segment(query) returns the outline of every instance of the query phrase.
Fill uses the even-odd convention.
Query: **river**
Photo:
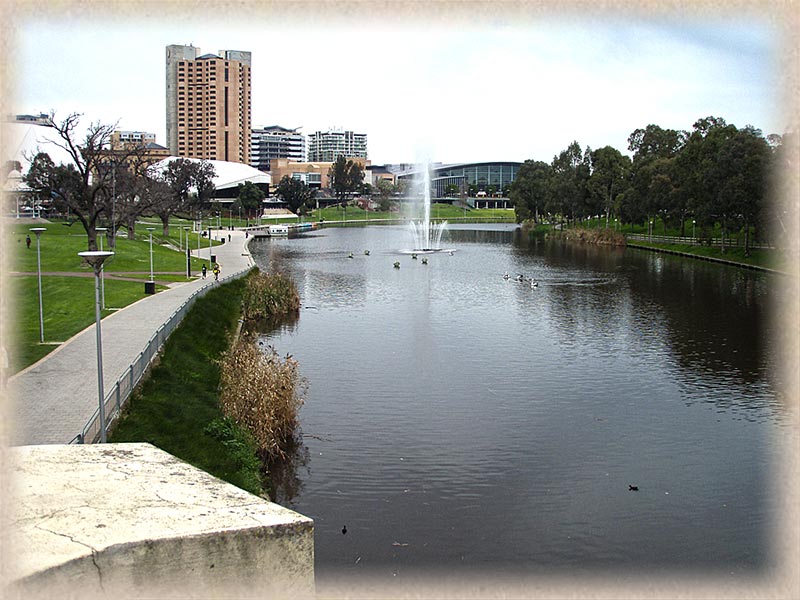
[[[761,573],[775,561],[769,542],[778,507],[768,488],[776,457],[772,439],[786,424],[773,380],[778,351],[770,345],[769,299],[777,288],[771,275],[639,250],[562,244],[529,239],[512,225],[450,225],[442,246],[452,250],[415,258],[399,251],[411,247],[409,230],[401,226],[325,229],[295,238],[253,241],[250,249],[262,270],[283,270],[295,280],[304,305],[297,320],[263,335],[270,345],[297,358],[309,389],[300,416],[305,445],[275,492],[276,500],[314,519],[317,579],[370,576],[391,581],[439,573],[513,575],[704,572],[736,577]],[[538,287],[513,281],[517,273],[538,281]]]

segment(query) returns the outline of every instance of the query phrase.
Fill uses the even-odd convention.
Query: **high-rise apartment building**
[[[326,132],[319,131],[309,135],[308,161],[313,162],[335,162],[340,155],[350,158],[368,158],[367,151],[367,135],[355,133],[351,131],[342,131],[330,130]]]
[[[193,46],[171,45],[166,47],[166,115],[167,143],[170,153],[175,156],[245,163],[250,164],[251,108],[251,52],[220,50],[219,55],[211,54],[200,55],[200,49]]]
[[[251,166],[263,171],[270,171],[270,160],[277,159],[287,159],[294,162],[305,162],[306,154],[306,137],[296,129],[288,129],[276,125],[257,129],[253,129],[251,136]]]

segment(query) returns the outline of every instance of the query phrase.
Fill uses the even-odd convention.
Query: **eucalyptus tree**
[[[591,174],[588,181],[589,193],[598,200],[597,204],[606,217],[606,227],[609,226],[610,215],[616,211],[616,198],[623,193],[628,185],[628,179],[631,168],[631,161],[629,157],[623,155],[616,149],[610,146],[606,146],[593,151],[589,154],[591,165]]]
[[[540,161],[526,160],[520,167],[516,177],[510,187],[510,199],[514,206],[516,221],[520,222],[532,219],[535,223],[539,223],[539,216],[547,204],[550,192],[552,169],[547,163]]]
[[[309,209],[313,208],[311,204],[316,194],[316,190],[308,186],[304,181],[285,175],[280,181],[275,191],[276,195],[282,198],[288,205],[290,210],[298,214],[305,214]]]
[[[215,188],[213,181],[215,170],[213,164],[204,160],[199,161],[182,158],[177,158],[169,162],[160,172],[152,174],[153,178],[164,183],[166,187],[158,187],[157,201],[153,203],[153,214],[159,217],[162,222],[163,236],[169,236],[169,218],[174,215],[180,215],[191,216],[192,212],[204,206],[214,194]],[[168,194],[163,193],[165,189],[169,190]]]
[[[573,141],[566,149],[553,158],[551,165],[552,173],[549,197],[548,211],[561,214],[568,222],[577,218],[582,218],[586,213],[586,202],[588,198],[588,181],[590,173],[590,167],[588,158],[582,151],[577,141]],[[591,150],[587,148],[587,154],[591,154]]]
[[[330,184],[335,194],[338,201],[346,208],[346,202],[347,194],[357,191],[362,184],[364,177],[364,171],[358,163],[350,159],[346,159],[343,155],[339,155],[336,160],[332,165],[329,172]]]

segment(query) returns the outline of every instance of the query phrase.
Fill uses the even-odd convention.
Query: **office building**
[[[171,45],[166,47],[166,114],[167,146],[172,156],[244,163],[250,164],[251,110],[251,52],[223,50],[218,54],[200,54],[200,49],[193,46]]]
[[[346,131],[330,130],[326,132],[319,131],[309,135],[308,162],[335,162],[340,155],[350,159],[355,158],[367,159],[367,135]]]
[[[306,162],[306,137],[296,129],[288,129],[275,125],[252,130],[251,138],[251,166],[263,171],[270,171],[270,160],[277,159],[287,159],[294,162]]]

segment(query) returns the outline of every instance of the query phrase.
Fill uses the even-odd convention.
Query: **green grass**
[[[788,270],[788,264],[779,252],[771,250],[756,249],[750,250],[750,257],[745,257],[744,248],[735,247],[729,248],[723,253],[718,245],[712,246],[685,244],[672,244],[636,241],[630,243],[649,248],[661,249],[688,254],[701,257],[708,257],[743,264],[779,270]]]
[[[315,210],[304,218],[305,221],[317,221],[323,219],[327,221],[338,221],[342,220],[363,221],[383,219],[401,219],[411,217],[410,210],[404,212],[403,208],[398,212],[366,211],[356,206],[348,206],[346,212],[338,205]],[[431,215],[432,219],[457,220],[466,218],[472,220],[494,220],[501,219],[508,222],[514,222],[515,218],[514,211],[505,209],[469,209],[465,211],[463,207],[455,206],[445,203],[433,203],[431,207]],[[289,223],[295,221],[288,219],[279,221]]]
[[[15,346],[16,351],[11,353],[10,359],[12,372],[17,372],[34,363],[56,348],[55,342],[63,342],[95,322],[95,283],[93,277],[42,277],[44,336],[45,344],[40,343],[38,291],[37,276],[13,277],[10,282],[14,313]],[[140,283],[105,279],[105,303],[108,308],[123,307],[144,297],[144,285]],[[112,312],[106,309],[101,315],[106,316]]]
[[[218,400],[218,392],[220,373],[217,361],[228,347],[230,338],[238,323],[245,279],[239,279],[216,288],[198,300],[166,343],[161,360],[132,398],[121,420],[110,436],[110,442],[148,442],[226,481],[257,494],[261,492],[262,486],[255,446],[249,438],[223,419]]]
[[[37,277],[33,276],[15,276],[11,281],[11,300],[14,307],[16,340],[10,359],[12,371],[16,372],[39,360],[58,346],[52,342],[63,342],[94,322],[94,277],[42,276],[42,285],[45,345],[39,342],[39,315]],[[112,308],[122,308],[144,297],[144,281],[149,280],[150,260],[149,232],[141,225],[137,240],[128,240],[125,234],[118,237],[114,256],[105,263],[105,274],[123,273],[142,282],[121,281],[105,278],[105,306]],[[88,248],[86,234],[79,222],[67,227],[61,222],[55,221],[41,225],[46,228],[39,239],[42,272],[92,274],[92,269],[77,255]],[[37,245],[35,235],[29,233],[31,225],[10,222],[6,228],[9,270],[35,274],[37,270]],[[185,275],[186,261],[185,254],[161,245],[160,225],[153,240],[153,269],[157,280],[173,282],[187,281]],[[192,273],[198,273],[204,261],[192,257]],[[170,238],[177,248],[179,234],[177,228],[173,228]],[[31,234],[31,248],[26,248],[25,237]],[[207,247],[208,240],[201,238],[202,247]],[[166,288],[156,285],[156,292]]]
[[[86,251],[88,246],[86,233],[78,223],[69,227],[57,222],[42,225],[48,229],[40,235],[41,268],[43,272],[91,272],[90,267],[78,256],[78,252]],[[117,237],[115,255],[105,263],[105,272],[150,271],[150,253],[149,232],[143,228],[138,232],[136,240],[128,240],[126,234]],[[37,272],[37,244],[35,236],[31,234],[32,242],[30,248],[26,247],[25,238],[30,232],[30,226],[13,225],[8,229],[9,246],[13,253],[12,270],[24,272]],[[184,272],[186,263],[185,254],[160,245],[166,239],[159,235],[160,227],[158,232],[153,232],[153,272]],[[192,257],[192,272],[198,271],[204,261]],[[173,275],[168,278],[172,281],[183,281],[185,277]],[[177,229],[174,236],[169,235],[176,248],[178,246]],[[196,250],[197,236],[190,236],[190,241],[194,241],[192,248]],[[201,238],[202,247],[208,247],[208,240]],[[104,250],[109,250],[104,238],[103,245]]]

